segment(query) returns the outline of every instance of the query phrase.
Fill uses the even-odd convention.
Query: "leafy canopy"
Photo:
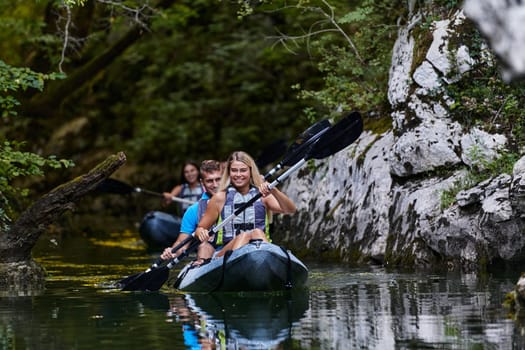
[[[68,160],[58,159],[54,156],[49,156],[47,159],[35,153],[22,151],[24,144],[23,142],[5,140],[0,146],[0,231],[6,230],[13,214],[12,204],[18,197],[27,195],[29,190],[13,186],[13,181],[18,178],[28,176],[44,176],[43,168],[48,167],[54,168],[69,167],[73,166],[72,162]],[[17,113],[13,109],[20,104],[15,94],[20,91],[24,91],[31,88],[43,91],[45,80],[56,79],[62,75],[56,74],[46,74],[38,73],[24,67],[23,68],[13,67],[0,60],[0,105],[2,109],[2,118],[4,122],[8,122],[10,118],[16,117]]]

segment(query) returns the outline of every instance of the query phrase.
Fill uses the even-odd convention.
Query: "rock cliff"
[[[433,21],[429,27],[430,35],[422,33],[421,21],[425,14],[420,12],[412,13],[408,22],[399,28],[397,39],[393,47],[388,93],[391,110],[391,129],[381,134],[368,130],[352,145],[329,159],[314,162],[290,179],[282,188],[297,204],[299,213],[290,217],[277,217],[280,228],[274,236],[279,242],[295,249],[299,254],[321,256],[351,263],[377,262],[385,265],[424,268],[439,266],[450,269],[475,270],[499,262],[518,262],[525,259],[525,241],[523,217],[525,213],[525,158],[517,160],[512,171],[489,177],[483,181],[469,183],[469,174],[474,169],[483,172],[483,167],[504,155],[511,140],[497,124],[497,110],[487,123],[467,123],[451,111],[458,105],[469,101],[459,101],[449,94],[450,88],[459,87],[470,70],[497,64],[495,56],[484,41],[474,43],[463,39],[462,32],[476,30],[463,11],[459,10],[446,18]],[[444,195],[454,193],[450,203],[444,203]]]

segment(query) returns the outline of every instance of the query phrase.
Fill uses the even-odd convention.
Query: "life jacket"
[[[263,230],[269,239],[269,233],[267,221],[266,209],[261,198],[255,201],[255,202],[227,224],[218,232],[215,244],[220,245],[226,244],[234,238],[238,233],[252,230],[256,228]],[[246,195],[243,195],[237,191],[234,187],[229,187],[227,190],[225,202],[219,220],[221,222],[232,214],[233,214],[235,210],[243,205],[253,197],[259,193],[258,189],[252,186]]]
[[[200,185],[193,189],[191,188],[190,187],[188,183],[184,183],[183,185],[182,183],[182,188],[180,193],[178,197],[184,199],[188,200],[192,202],[197,202],[201,197],[203,193],[203,189]],[[187,210],[186,209],[192,204],[187,203],[181,203],[182,214],[183,213]]]
[[[208,202],[210,198],[200,198],[198,202],[198,208],[197,217],[199,221],[200,221],[207,208]]]

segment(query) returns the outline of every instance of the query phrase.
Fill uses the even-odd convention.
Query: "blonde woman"
[[[243,151],[236,151],[231,154],[226,163],[226,168],[222,176],[218,192],[210,200],[207,208],[199,223],[194,235],[201,241],[212,240],[217,250],[222,247],[216,256],[222,256],[226,251],[237,249],[250,242],[250,240],[257,239],[268,241],[267,233],[267,212],[289,214],[296,212],[296,207],[289,197],[276,188],[269,190],[269,183],[264,181],[252,157]],[[209,237],[209,230],[212,225],[223,220],[234,213],[235,209],[247,202],[260,192],[262,196],[233,220],[225,225],[216,237]]]

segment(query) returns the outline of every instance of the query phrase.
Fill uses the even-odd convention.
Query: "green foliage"
[[[493,160],[488,160],[476,145],[469,150],[469,156],[472,160],[472,165],[466,175],[466,176],[456,181],[451,188],[442,192],[441,197],[441,209],[446,209],[455,202],[456,196],[460,191],[468,189],[486,180],[497,176],[501,174],[512,174],[514,164],[520,158],[519,154],[510,152],[505,150],[501,150],[497,158]]]
[[[43,168],[48,167],[53,168],[70,167],[74,165],[70,160],[58,160],[54,155],[46,158],[34,153],[20,151],[25,143],[5,140],[0,146],[0,201],[2,208],[0,211],[0,230],[5,230],[11,219],[14,214],[11,203],[19,197],[28,195],[28,190],[23,188],[19,188],[12,185],[13,181],[17,178],[28,176],[44,176]],[[8,116],[15,116],[16,112],[12,109],[20,104],[14,94],[29,89],[34,89],[42,91],[46,80],[55,79],[61,76],[57,74],[44,74],[35,72],[27,68],[21,68],[13,67],[0,60],[0,104],[3,120],[8,121]]]
[[[473,162],[467,174],[463,179],[459,180],[448,190],[443,192],[441,198],[441,208],[446,208],[454,202],[458,192],[472,187],[483,181],[503,173],[511,174],[513,165],[519,158],[525,145],[525,84],[521,81],[509,83],[502,80],[498,66],[492,55],[488,50],[486,42],[472,22],[465,21],[449,39],[449,45],[456,50],[461,44],[469,48],[469,55],[474,59],[475,63],[468,72],[461,75],[461,79],[455,83],[445,84],[446,93],[450,115],[457,120],[467,129],[475,126],[492,133],[504,134],[508,138],[507,150],[500,150],[497,160],[487,159],[479,147],[473,146],[468,152],[468,156]],[[433,1],[432,6],[441,6],[436,13],[444,9],[455,9],[458,5],[458,1]],[[449,78],[453,78],[458,72],[452,71]],[[457,58],[451,57],[452,62]]]
[[[523,112],[525,108],[525,85],[521,83],[508,84],[503,81],[494,67],[481,66],[466,75],[459,83],[448,86],[448,93],[454,102],[449,106],[453,116],[461,121],[463,125],[469,126],[478,125],[486,129],[506,134],[510,139],[515,141],[514,149],[517,150],[525,145],[525,116]]]
[[[85,5],[85,4],[87,0],[61,0],[68,6],[81,6]]]
[[[255,14],[240,21],[236,19],[237,7],[225,2],[204,1],[200,2],[179,2],[176,11],[170,9],[154,19],[151,25],[156,34],[130,48],[109,71],[103,90],[114,92],[108,96],[98,95],[97,105],[105,111],[101,114],[113,116],[102,121],[101,130],[120,130],[106,138],[117,147],[123,144],[130,159],[139,162],[156,162],[155,166],[170,168],[186,159],[224,158],[234,149],[242,149],[256,156],[263,148],[278,138],[290,139],[310,121],[299,112],[310,102],[297,101],[289,83],[301,79],[316,84],[319,80],[315,74],[315,67],[305,54],[291,55],[282,47],[274,46],[265,37],[265,33],[273,33],[274,19],[267,14]],[[280,19],[285,23],[297,21],[295,16]],[[122,142],[121,134],[132,135]],[[163,175],[166,179],[170,174],[164,171]]]
[[[26,119],[22,122],[43,126],[38,133],[11,123],[4,135],[16,135],[10,139],[31,140],[30,149],[45,149],[56,130],[72,118],[80,117],[90,121],[73,137],[65,136],[54,146],[86,168],[92,160],[116,149],[125,151],[139,181],[158,187],[172,185],[177,166],[187,159],[224,158],[234,149],[242,149],[255,156],[265,147],[277,139],[289,140],[321,117],[339,116],[342,109],[381,110],[388,106],[385,95],[392,47],[397,29],[396,20],[407,5],[399,1],[278,1],[231,2],[211,0],[181,0],[166,9],[154,9],[150,15],[139,16],[145,24],[140,40],[134,41],[110,64],[82,83],[82,88],[67,96],[49,110],[54,114],[49,120]],[[32,62],[32,70],[43,71],[56,65],[67,12],[60,0],[50,11],[42,1],[33,9],[24,2],[0,3],[1,19],[13,21],[0,36],[0,47],[10,54],[9,63]],[[134,16],[117,3],[134,8],[138,1],[121,2],[86,2],[83,7],[71,7],[73,24],[70,31],[72,47],[67,53],[64,69],[71,76],[131,32]],[[5,100],[5,105],[16,106],[16,94],[6,94],[15,100]],[[54,12],[63,20],[55,24]]]
[[[433,4],[436,6],[442,7],[449,10],[452,9],[457,9],[461,7],[463,1],[461,0],[433,0]]]
[[[49,42],[51,35],[43,32],[45,25],[42,15],[45,10],[47,1],[0,1],[0,52],[2,52],[2,60],[13,66],[27,66],[27,57],[31,55],[36,55],[35,43],[43,47],[45,42]],[[39,59],[46,59],[39,51]],[[55,42],[59,41],[58,37],[54,37]]]
[[[20,104],[13,94],[19,91],[25,91],[30,88],[36,89],[42,92],[45,80],[53,80],[63,76],[57,73],[45,74],[35,72],[26,67],[19,68],[17,67],[13,67],[0,60],[0,107],[2,110],[2,117],[5,118],[9,115],[16,115],[16,113],[13,109]]]
[[[499,68],[492,56],[486,49],[487,45],[477,29],[470,22],[466,22],[457,32],[457,36],[450,38],[450,45],[454,47],[465,45],[470,48],[469,54],[476,62],[472,69],[463,75],[461,80],[453,84],[446,85],[446,93],[452,102],[449,106],[451,115],[468,128],[475,125],[489,131],[505,134],[511,142],[509,149],[514,152],[518,152],[525,144],[525,93],[525,84],[521,81],[517,81],[510,84],[502,80]]]
[[[360,23],[367,22],[370,17],[374,15],[373,2],[367,1],[362,4],[362,6],[353,11],[352,11],[341,17],[338,21],[341,24],[347,24]]]
[[[473,157],[473,164],[471,168],[471,174],[472,182],[478,183],[495,176],[502,174],[512,174],[514,164],[518,161],[520,157],[519,154],[504,150],[503,149],[495,160],[487,160],[486,157],[479,152]],[[477,152],[474,149],[473,152]]]
[[[49,156],[48,158],[44,158],[34,153],[21,151],[23,143],[5,141],[0,146],[0,200],[3,209],[0,212],[0,229],[6,229],[8,223],[11,221],[9,217],[13,215],[10,203],[20,196],[27,196],[29,190],[12,186],[12,183],[16,178],[28,176],[44,176],[43,168],[47,167],[55,169],[70,167],[74,165],[72,161],[59,159],[54,156]]]
[[[462,190],[466,189],[470,187],[468,182],[465,182],[461,180],[456,180],[450,188],[441,192],[440,202],[440,206],[441,210],[443,210],[449,208],[456,200],[456,195]]]
[[[297,2],[296,11],[309,12],[311,24],[308,25],[309,31],[303,35],[292,36],[296,46],[303,42],[312,58],[317,62],[317,67],[323,79],[323,85],[312,89],[300,83],[291,86],[298,91],[299,97],[313,105],[323,106],[317,112],[322,116],[332,116],[342,110],[383,110],[388,107],[386,96],[392,46],[391,38],[397,30],[394,24],[399,13],[400,3],[393,1],[378,1],[366,0],[358,2],[359,6],[349,7],[348,2],[332,1],[320,1]],[[313,115],[311,109],[304,112]],[[290,40],[285,37],[280,41]],[[302,26],[307,27],[307,22]]]

